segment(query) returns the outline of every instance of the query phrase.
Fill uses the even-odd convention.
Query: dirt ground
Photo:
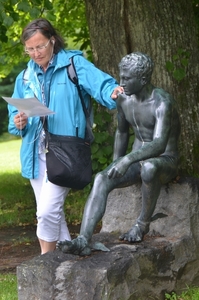
[[[22,226],[18,227],[14,227],[10,228],[0,229],[0,273],[16,273],[16,267],[21,264],[21,263],[34,257],[40,255],[40,247],[36,235],[36,226]],[[72,239],[78,235],[80,226],[76,226],[70,225],[69,229]]]

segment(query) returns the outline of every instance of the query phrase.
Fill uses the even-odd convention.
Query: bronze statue
[[[108,194],[115,188],[120,188],[129,186],[141,181],[142,185],[141,189],[142,195],[142,207],[141,212],[136,222],[129,231],[119,236],[120,240],[124,240],[130,242],[138,242],[142,241],[145,234],[148,233],[150,223],[162,185],[167,183],[177,176],[178,157],[178,140],[180,132],[180,124],[175,102],[171,95],[161,88],[156,87],[151,84],[151,77],[153,70],[153,62],[149,56],[140,52],[136,52],[123,57],[119,65],[120,75],[120,84],[124,89],[124,93],[119,95],[116,100],[118,113],[118,125],[115,136],[114,151],[113,162],[104,170],[96,175],[92,190],[87,200],[85,207],[79,236],[70,242],[66,241],[60,241],[57,245],[62,251],[82,255],[89,255],[93,249],[109,250],[106,248],[103,249],[101,244],[92,245],[91,240],[94,230],[97,224],[102,218],[105,212]],[[130,127],[134,129],[135,137],[131,152],[126,154],[128,144]]]

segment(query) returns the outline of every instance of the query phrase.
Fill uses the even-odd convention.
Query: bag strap
[[[83,110],[86,117],[86,118],[90,118],[90,114],[87,109],[84,102],[80,87],[78,80],[78,79],[74,63],[73,57],[70,58],[71,64],[67,67],[67,71],[69,79],[76,85],[78,91],[79,97],[80,98]]]
[[[81,101],[82,106],[86,119],[86,138],[91,144],[94,140],[94,136],[92,130],[92,126],[90,117],[91,115],[92,107],[91,96],[90,99],[89,110],[87,109],[85,104],[84,101],[81,90],[78,80],[78,78],[75,67],[73,57],[70,58],[71,63],[67,68],[68,76],[71,81],[76,85],[78,91],[79,97]]]

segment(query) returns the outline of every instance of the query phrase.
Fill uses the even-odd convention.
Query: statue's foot
[[[62,252],[67,253],[83,256],[86,256],[91,254],[91,248],[90,248],[86,239],[84,236],[79,236],[71,241],[64,240],[66,241],[61,241],[57,242],[57,248],[61,250]]]
[[[71,241],[66,241],[68,240],[57,242],[57,245],[55,246],[63,252],[82,256],[86,256],[90,255],[92,250],[105,251],[105,252],[110,251],[105,245],[99,242],[96,242],[89,244],[85,237],[82,235],[79,236]]]
[[[147,225],[145,228],[138,223],[137,223],[126,233],[122,234],[119,238],[120,240],[124,240],[130,242],[140,242],[142,241],[144,236],[149,230],[149,226]]]

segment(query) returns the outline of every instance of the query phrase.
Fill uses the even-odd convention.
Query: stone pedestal
[[[191,178],[178,183],[173,183],[163,187],[157,205],[155,213],[165,213],[167,217],[154,221],[151,225],[149,234],[145,236],[144,241],[140,243],[130,244],[118,240],[119,233],[129,230],[139,214],[141,197],[139,184],[138,186],[115,190],[109,196],[106,213],[103,219],[102,232],[93,236],[93,240],[100,241],[109,248],[111,252],[92,252],[91,256],[85,258],[68,254],[64,254],[58,250],[53,253],[48,253],[23,263],[17,267],[18,289],[18,299],[41,300],[121,300],[133,300],[164,299],[164,294],[173,291],[180,292],[188,285],[198,285],[199,279],[199,213],[198,180]]]
[[[179,238],[186,235],[193,236],[199,244],[199,227],[195,225],[199,223],[199,200],[198,196],[199,180],[192,178],[187,178],[175,183],[170,183],[162,187],[160,195],[157,202],[154,214],[162,213],[168,217],[160,218],[150,224],[150,235],[154,231],[166,237],[173,238]],[[125,232],[129,230],[135,222],[140,213],[141,207],[141,185],[136,185],[121,189],[117,189],[111,192],[109,196],[105,213],[102,224],[102,232]]]

